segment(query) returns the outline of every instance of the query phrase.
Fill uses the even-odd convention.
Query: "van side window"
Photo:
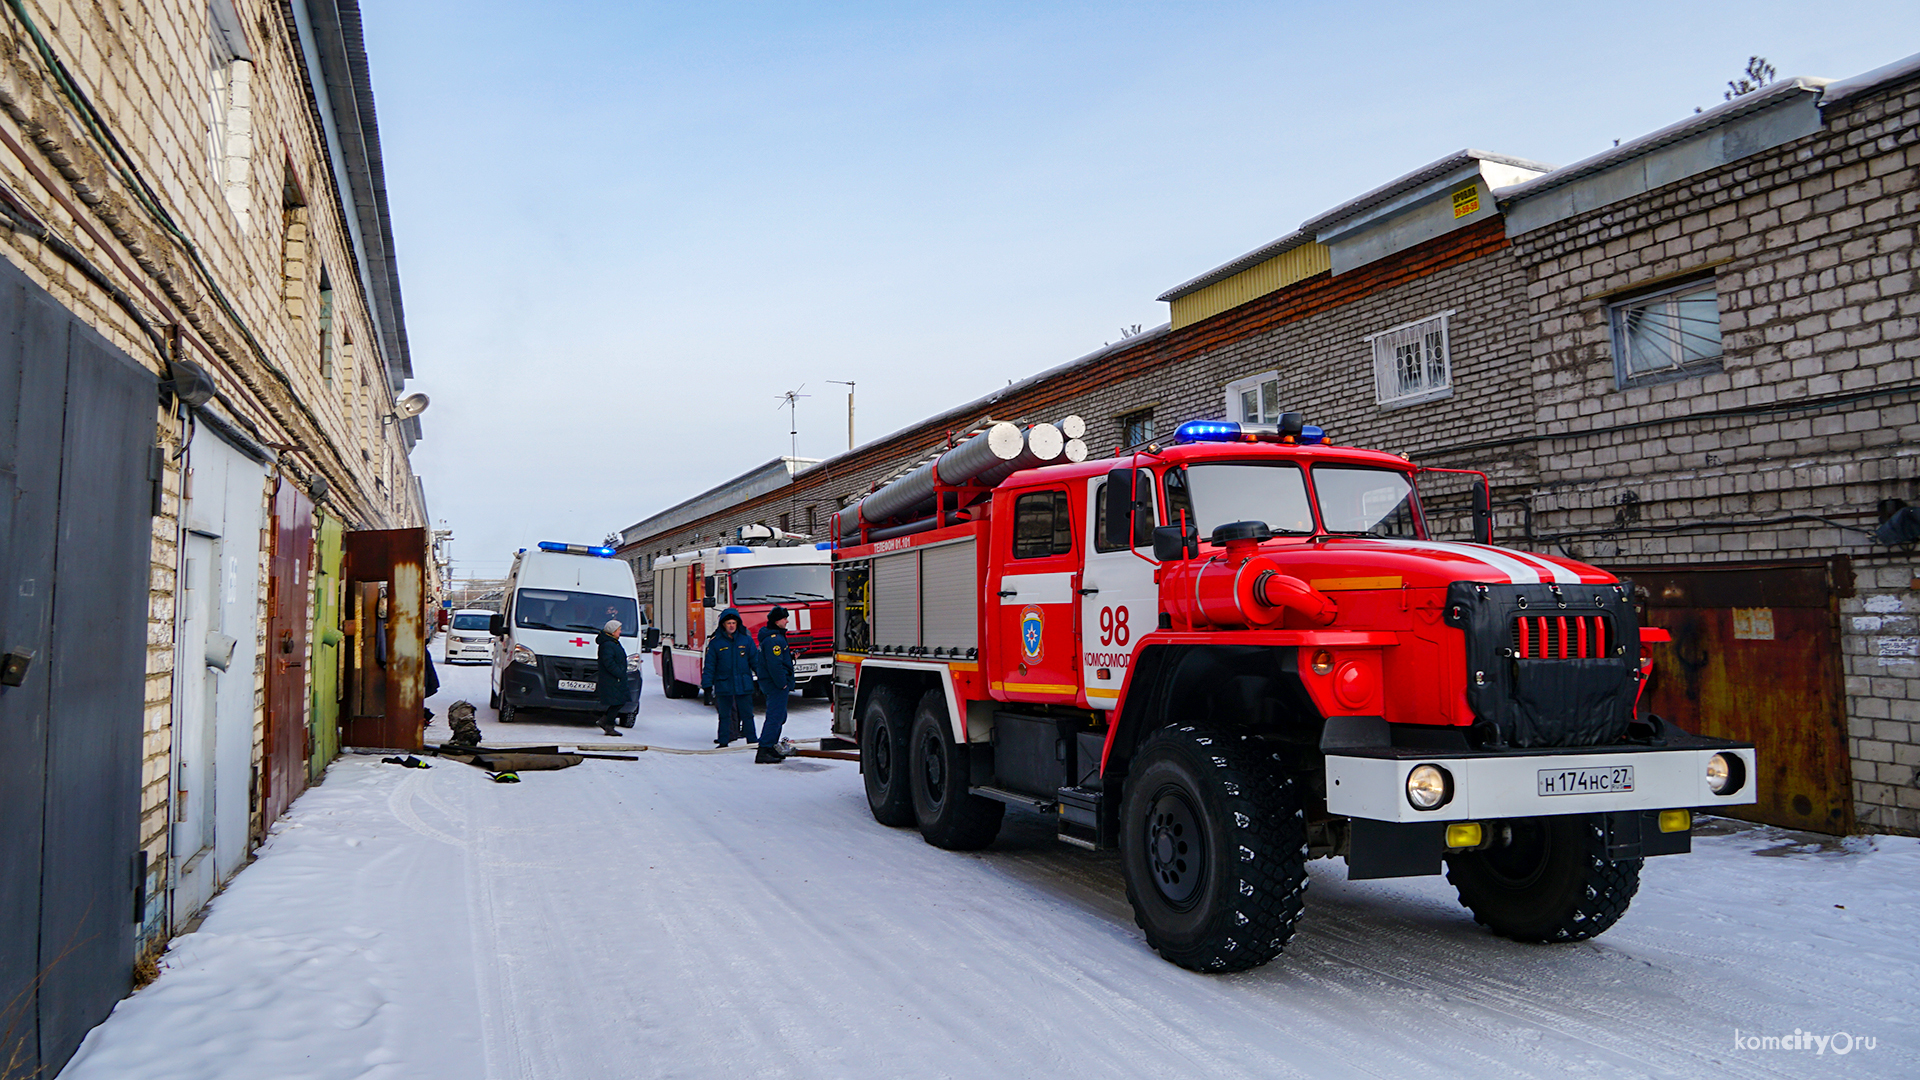
[[[1072,527],[1066,491],[1055,490],[1031,493],[1019,496],[1015,502],[1014,541],[1013,558],[1030,559],[1072,553]]]

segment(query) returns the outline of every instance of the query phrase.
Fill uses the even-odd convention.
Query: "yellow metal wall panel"
[[[1329,248],[1317,243],[1308,243],[1281,253],[1234,275],[1170,302],[1172,329],[1178,329],[1235,307],[1329,269],[1331,264]]]

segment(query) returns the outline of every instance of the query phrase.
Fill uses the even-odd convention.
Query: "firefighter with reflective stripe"
[[[737,609],[729,607],[722,612],[717,629],[708,642],[702,672],[702,688],[705,701],[718,707],[717,745],[724,747],[743,735],[750,742],[758,741],[754,729],[752,696],[755,681],[761,675],[759,652]]]
[[[766,712],[760,735],[756,763],[778,763],[783,760],[781,734],[787,714],[788,696],[796,685],[794,660],[785,625],[790,613],[784,606],[776,605],[770,610],[767,622],[759,632],[761,686],[766,698]]]

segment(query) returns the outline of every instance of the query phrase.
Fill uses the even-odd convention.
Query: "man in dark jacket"
[[[757,741],[754,729],[752,698],[755,679],[761,674],[758,651],[737,610],[730,607],[722,612],[718,627],[707,645],[702,672],[703,700],[717,705],[718,719],[716,745],[724,747],[743,735],[750,742]]]
[[[598,663],[596,674],[596,689],[598,700],[604,711],[600,721],[601,730],[607,735],[620,736],[615,722],[629,701],[627,655],[620,641],[621,622],[609,619],[597,635]]]
[[[755,763],[778,763],[785,760],[778,747],[787,712],[788,696],[795,687],[794,661],[786,633],[786,622],[790,613],[784,606],[776,605],[769,613],[768,620],[759,633],[759,646],[763,692],[766,699],[766,713],[760,736]]]

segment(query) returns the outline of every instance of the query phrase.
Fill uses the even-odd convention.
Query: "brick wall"
[[[185,356],[210,369],[237,418],[263,442],[298,446],[281,468],[328,477],[334,504],[372,528],[423,523],[399,429],[379,419],[392,411],[393,393],[347,237],[346,204],[335,187],[288,12],[281,3],[235,0],[252,58],[227,72],[224,117],[213,112],[216,72],[209,60],[210,22],[206,0],[138,0],[115,7],[29,0],[27,11],[197,250],[239,318],[220,308],[193,269],[183,246],[153,221],[65,104],[16,18],[0,21],[0,178],[24,205],[105,272],[156,324],[181,324]],[[178,417],[156,415],[155,441],[168,451],[163,512],[153,523],[143,741],[141,838],[149,857],[149,904],[141,935],[143,946],[164,940],[173,699],[174,605],[179,553],[181,471]],[[0,229],[0,253],[135,360],[160,373],[165,363],[148,337],[109,295],[29,235]],[[323,371],[319,319],[322,266],[332,286],[332,364]],[[256,729],[264,720],[263,668],[256,671]]]
[[[1920,208],[1920,86],[1910,83],[1853,98],[1825,112],[1826,128],[1798,141],[1514,238],[1513,251],[1529,272],[1540,486],[1533,499],[1538,527],[1576,557],[1620,567],[1762,562],[1846,554],[1854,567],[1853,595],[1839,601],[1856,816],[1862,828],[1919,832],[1920,655],[1913,655],[1916,559],[1870,540],[1881,498],[1920,502],[1916,362],[1920,357],[1920,303],[1911,263]],[[1618,389],[1607,306],[1620,291],[1690,273],[1710,275],[1717,289],[1724,352],[1720,371],[1680,381]]]

